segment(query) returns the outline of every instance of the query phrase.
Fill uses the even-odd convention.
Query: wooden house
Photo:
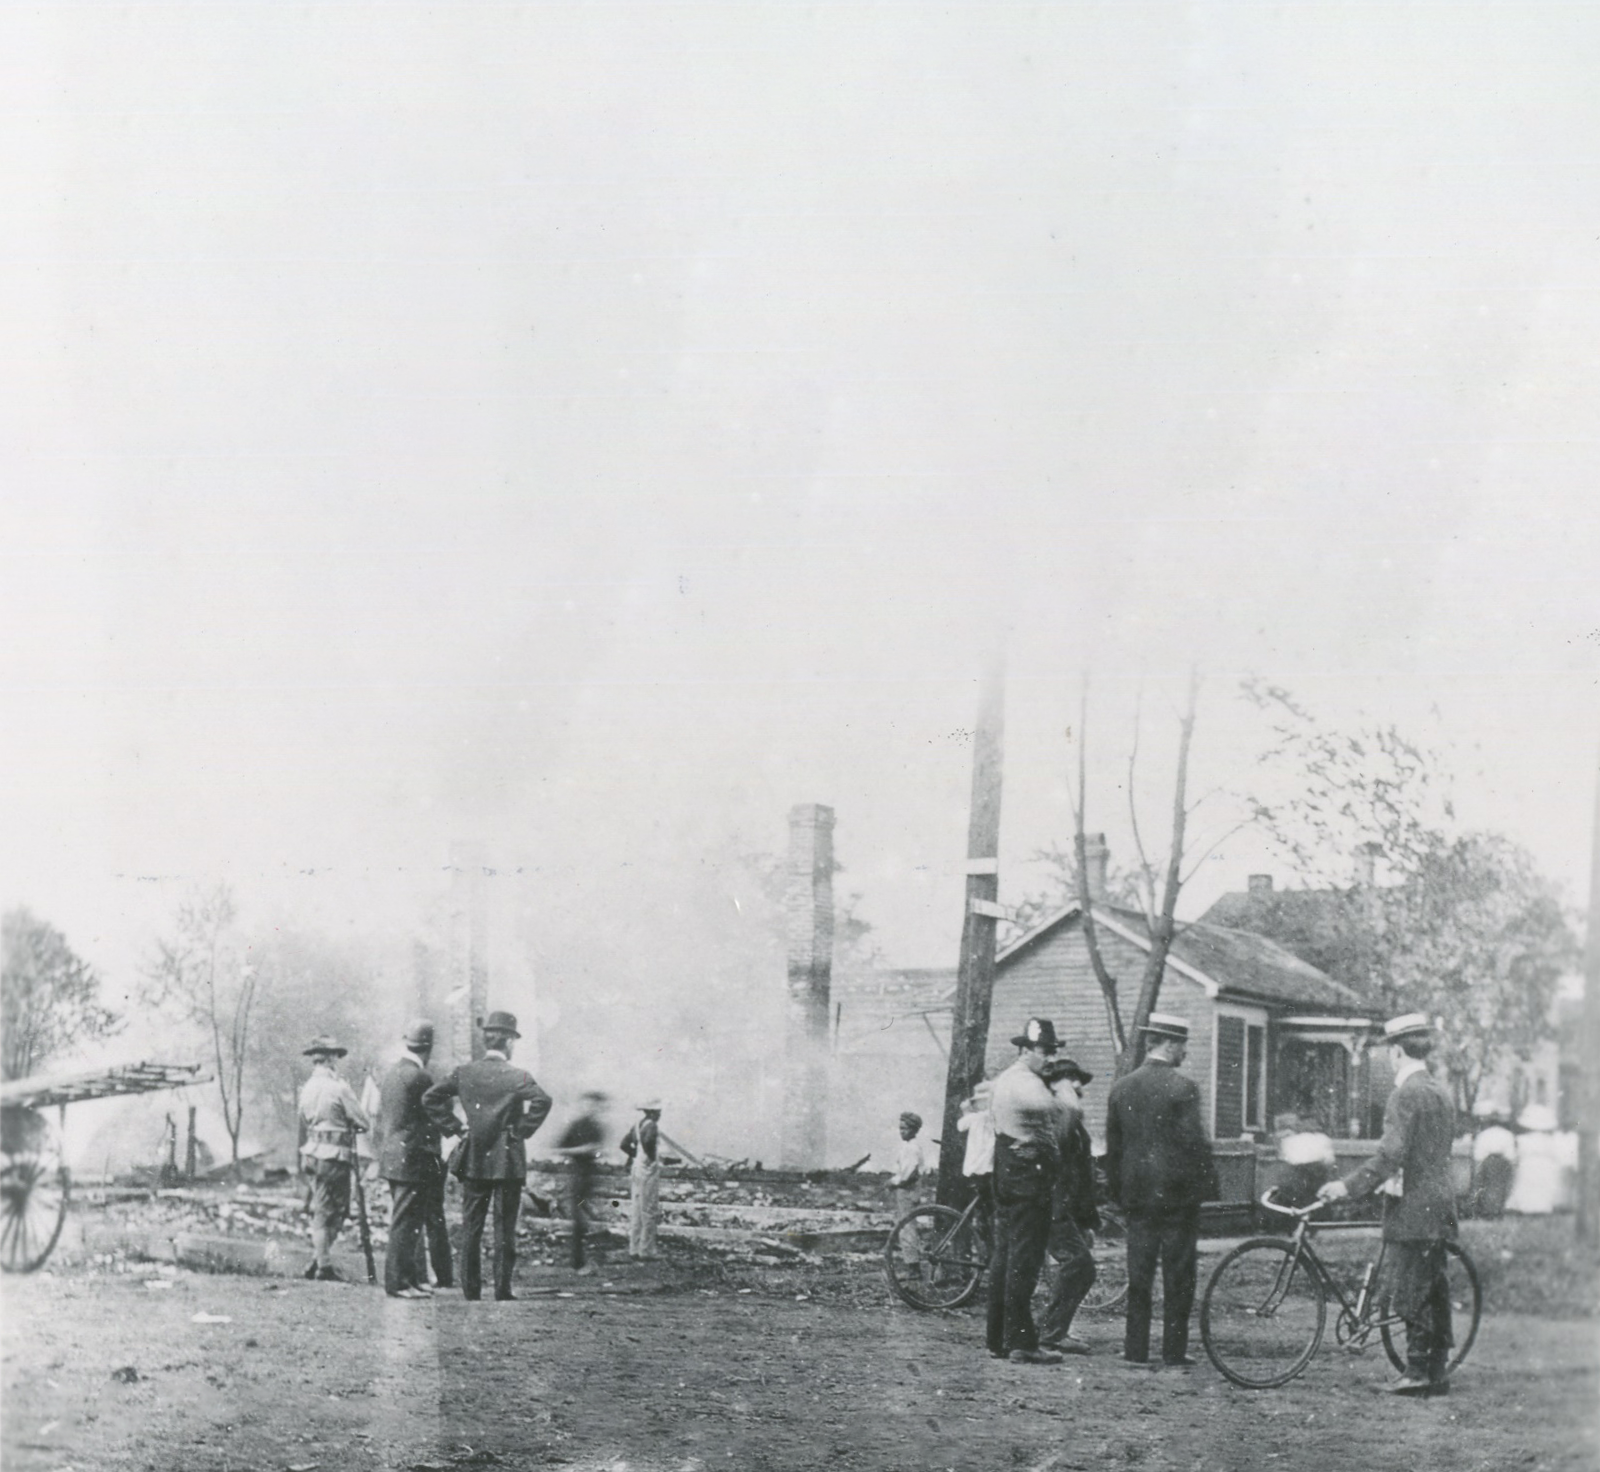
[[[1375,1076],[1368,1049],[1373,1018],[1360,995],[1261,934],[1198,920],[1178,924],[1166,967],[1158,1010],[1184,1015],[1192,1028],[1185,1071],[1200,1084],[1207,1127],[1218,1141],[1265,1137],[1277,1117],[1292,1114],[1336,1137],[1362,1136],[1370,1130],[1369,1098],[1375,1089],[1380,1102],[1389,1080]],[[987,1063],[992,1072],[1016,1057],[1009,1041],[1032,1015],[1052,1018],[1068,1055],[1097,1075],[1085,1094],[1086,1118],[1097,1140],[1103,1132],[1106,1092],[1114,1072],[1114,1052],[1106,1007],[1092,967],[1079,906],[1073,905],[1048,916],[1004,948],[997,959]],[[1150,945],[1146,919],[1141,912],[1101,900],[1090,907],[1106,967],[1117,981],[1124,1020],[1131,1014]]]

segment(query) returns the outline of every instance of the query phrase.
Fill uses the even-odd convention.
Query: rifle
[[[377,1273],[368,1217],[364,1187],[362,1180],[362,1166],[359,1157],[352,1165],[354,1189],[358,1211],[359,1239],[365,1261],[368,1284],[377,1284]]]

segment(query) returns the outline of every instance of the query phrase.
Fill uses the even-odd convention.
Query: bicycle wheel
[[[1207,1283],[1201,1303],[1201,1338],[1210,1359],[1227,1379],[1245,1388],[1279,1387],[1301,1372],[1313,1357],[1323,1335],[1326,1309],[1321,1279],[1306,1257],[1290,1244],[1278,1239],[1259,1238],[1246,1241],[1225,1256]]]
[[[1096,1274],[1094,1283],[1080,1305],[1080,1312],[1111,1313],[1122,1311],[1126,1304],[1128,1285],[1126,1243],[1120,1240],[1108,1241],[1097,1236],[1093,1250]]]
[[[900,1298],[917,1309],[931,1310],[955,1308],[967,1303],[977,1291],[988,1257],[973,1219],[951,1208],[937,1205],[922,1205],[911,1211],[894,1224],[884,1248],[885,1270],[891,1285]]]
[[[0,1157],[0,1268],[9,1273],[29,1273],[43,1265],[56,1245],[64,1225],[70,1192],[69,1174],[60,1157],[59,1139],[46,1118],[33,1109],[9,1108],[4,1110]]]
[[[1462,1246],[1456,1242],[1446,1242],[1446,1271],[1452,1314],[1452,1327],[1455,1344],[1448,1370],[1452,1372],[1461,1364],[1473,1345],[1480,1323],[1482,1298],[1481,1287],[1475,1264]],[[1381,1325],[1381,1336],[1388,1358],[1397,1370],[1405,1371],[1406,1365],[1403,1325]]]

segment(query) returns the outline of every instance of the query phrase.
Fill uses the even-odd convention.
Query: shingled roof
[[[1169,957],[1216,987],[1219,994],[1280,1006],[1348,1014],[1359,1011],[1366,1005],[1359,993],[1337,981],[1268,938],[1254,933],[1204,921],[1178,922]],[[1114,927],[1140,946],[1149,949],[1148,926],[1143,912],[1109,904],[1095,904],[1093,912],[1097,921]],[[1080,908],[1074,905],[1046,919],[1003,950],[996,964],[1003,967],[1013,956],[1080,918]]]

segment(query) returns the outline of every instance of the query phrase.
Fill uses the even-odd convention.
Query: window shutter
[[[1265,1028],[1258,1025],[1249,1025],[1247,1033],[1246,1076],[1244,1119],[1245,1127],[1258,1129],[1263,1128],[1264,1091]]]
[[[1223,1015],[1216,1019],[1216,1071],[1215,1134],[1218,1139],[1237,1138],[1243,1131],[1244,1072],[1246,1039],[1246,1024],[1242,1018]]]

